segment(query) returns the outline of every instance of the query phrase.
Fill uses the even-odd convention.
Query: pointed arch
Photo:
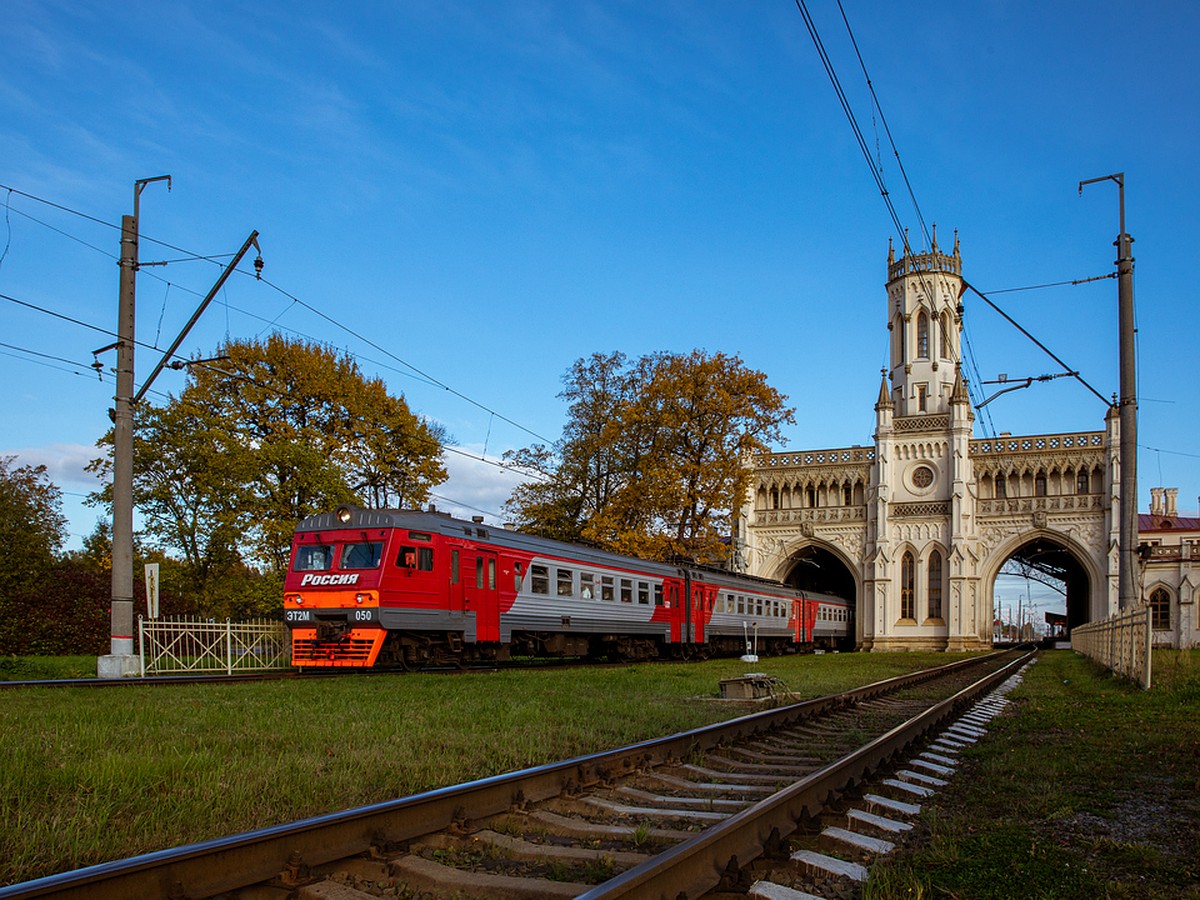
[[[1151,627],[1153,631],[1168,631],[1171,627],[1171,600],[1170,595],[1166,589],[1159,587],[1152,591],[1149,601],[1151,616]]]
[[[927,619],[942,619],[942,589],[943,569],[941,550],[933,549],[929,557],[927,565],[927,582],[926,586],[927,600]]]
[[[900,607],[901,619],[915,620],[915,558],[912,552],[905,550],[901,560],[900,585]]]

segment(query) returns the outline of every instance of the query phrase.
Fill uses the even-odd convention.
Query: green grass
[[[890,898],[965,898],[1200,898],[1200,855],[1195,850],[1196,823],[1200,821],[1200,652],[1155,651],[1153,689],[1148,692],[1114,677],[1067,650],[1044,654],[1012,696],[1019,713],[996,720],[989,738],[963,754],[964,766],[945,790],[927,803],[920,833],[907,850],[874,866],[865,897],[871,900]]]
[[[18,688],[0,694],[0,884],[20,881],[96,863],[370,803],[656,737],[741,714],[747,709],[715,701],[719,679],[743,674],[748,666],[734,659],[700,663],[643,665],[609,668],[508,671],[462,675],[397,675],[216,685],[130,686],[115,690],[72,688]],[[950,654],[811,655],[763,660],[752,667],[780,678],[789,688],[806,697],[822,695],[957,658]]]
[[[62,679],[93,678],[97,676],[97,656],[0,656],[0,681],[16,681]]]

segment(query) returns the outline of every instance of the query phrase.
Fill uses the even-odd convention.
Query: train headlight
[[[349,524],[352,517],[352,511],[349,507],[343,506],[337,509],[335,514],[338,521],[344,524]]]
[[[369,598],[367,594],[359,593],[355,595],[356,603],[361,604]]]
[[[304,601],[302,595],[298,594],[288,595],[285,599],[293,602],[298,605],[302,605]]]

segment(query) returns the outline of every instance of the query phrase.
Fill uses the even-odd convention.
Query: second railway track
[[[163,897],[186,900],[214,897],[270,900],[363,900],[371,896],[529,898],[697,897],[715,889],[746,887],[752,862],[765,854],[779,856],[790,835],[947,724],[1027,662],[1030,657],[996,653],[615,750],[250,833],[136,857],[0,889],[0,897]]]

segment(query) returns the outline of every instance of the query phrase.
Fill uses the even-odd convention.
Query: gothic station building
[[[1104,617],[1118,609],[1117,548],[1119,529],[1119,420],[1111,407],[1101,431],[976,439],[972,434],[975,416],[961,372],[962,295],[965,288],[957,233],[951,254],[940,251],[935,232],[930,252],[896,254],[889,245],[886,320],[890,335],[890,369],[884,372],[876,404],[874,444],[835,449],[772,453],[758,460],[736,532],[741,567],[752,573],[854,600],[857,647],[872,650],[942,649],[963,650],[991,647],[993,635],[993,589],[1003,564],[1014,557],[1033,571],[1066,585],[1067,628]]]

